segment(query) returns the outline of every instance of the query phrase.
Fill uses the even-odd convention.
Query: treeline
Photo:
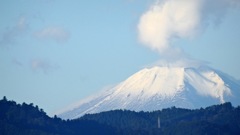
[[[78,119],[81,120],[93,120],[103,124],[111,125],[113,127],[127,131],[131,131],[131,133],[135,131],[140,132],[144,134],[167,134],[165,135],[173,134],[173,135],[177,134],[182,135],[191,134],[195,135],[200,134],[198,135],[207,134],[231,134],[235,135],[240,134],[240,107],[234,107],[228,102],[223,104],[210,106],[210,107],[192,110],[173,107],[157,111],[151,112],[137,112],[125,110],[119,110],[104,112],[96,114],[88,114]],[[158,129],[158,116],[160,119],[160,129]]]
[[[116,110],[94,114],[88,114],[78,119],[72,120],[63,120],[55,116],[52,118],[46,115],[44,111],[37,106],[30,104],[22,103],[24,104],[18,104],[14,101],[9,101],[5,96],[0,102],[0,134],[3,135],[102,135],[136,135],[175,134],[181,135],[184,134],[221,134],[219,135],[226,134],[240,134],[240,107],[234,107],[229,103],[225,103],[220,105],[216,105],[205,108],[197,109],[194,110],[177,108],[173,107],[159,111],[149,112],[137,112],[125,110]],[[158,116],[160,119],[160,128],[158,128]]]
[[[14,101],[8,101],[5,96],[0,102],[0,135],[96,135],[100,134],[104,135],[111,134],[115,134],[113,128],[110,127],[99,123],[95,121],[87,120],[78,120],[80,121],[72,120],[68,120],[66,121],[61,119],[56,116],[52,118],[47,115],[46,114],[43,110],[44,109],[39,109],[38,106],[34,106],[33,104],[28,104],[24,103],[22,104],[18,104]]]

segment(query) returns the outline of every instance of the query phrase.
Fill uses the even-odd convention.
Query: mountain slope
[[[125,109],[137,111],[151,111],[169,107],[174,106],[184,108],[195,108],[204,107],[215,104],[223,103],[227,101],[233,102],[233,105],[240,105],[240,100],[236,97],[240,96],[240,84],[232,78],[225,74],[206,67],[193,68],[173,67],[155,67],[148,69],[144,69],[136,73],[115,87],[111,89],[102,92],[96,95],[80,102],[76,107],[69,110],[65,112],[60,114],[59,117],[66,119],[72,119],[77,118],[85,114],[90,113],[96,113],[104,111],[119,109]]]

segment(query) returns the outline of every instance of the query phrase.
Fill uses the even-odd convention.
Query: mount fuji
[[[65,111],[59,114],[58,116],[64,119],[73,119],[81,117],[85,114],[98,113],[100,112],[118,109],[124,109],[138,111],[152,111],[170,107],[174,106],[176,107],[194,109],[211,105],[216,104],[220,104],[226,102],[230,102],[234,105],[240,105],[240,82],[236,80],[230,76],[224,73],[205,66],[195,67],[163,67],[158,66],[150,68],[146,68],[134,74],[124,81],[112,88],[101,92],[95,95],[81,101],[76,105]]]

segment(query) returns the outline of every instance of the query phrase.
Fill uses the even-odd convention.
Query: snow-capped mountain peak
[[[140,93],[144,93],[146,97],[156,94],[163,96],[169,97],[174,96],[177,92],[181,90],[181,89],[184,84],[184,68],[175,68],[159,67],[155,67],[151,69],[144,69],[130,77],[119,86],[118,91],[121,91],[128,92],[133,95],[138,95],[140,91]]]
[[[240,100],[235,97],[240,95],[240,84],[236,81],[231,79],[223,73],[217,71],[210,68],[204,67],[195,68],[173,67],[160,67],[156,66],[151,68],[146,68],[134,74],[124,81],[116,86],[108,90],[104,91],[93,97],[89,98],[85,101],[84,100],[76,106],[60,114],[59,116],[65,119],[72,119],[77,118],[87,113],[97,113],[99,112],[117,109],[125,109],[139,111],[151,111],[173,106],[185,108],[196,108],[203,107],[214,104],[222,103],[226,101],[230,101],[234,104],[240,104]]]

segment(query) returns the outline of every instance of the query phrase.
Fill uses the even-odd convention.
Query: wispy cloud
[[[23,63],[17,59],[15,57],[12,61],[13,64],[18,66],[21,67],[23,66]]]
[[[55,26],[53,27],[47,27],[42,29],[34,34],[37,38],[45,40],[53,40],[57,42],[66,42],[70,37],[70,33],[66,30],[65,29],[60,27],[55,27]]]
[[[40,59],[36,59],[32,60],[30,64],[31,64],[31,67],[33,71],[41,71],[45,73],[48,73],[55,70],[59,68],[60,67],[56,64],[49,62],[51,61]]]
[[[6,47],[11,44],[14,44],[16,42],[16,38],[22,36],[25,32],[26,34],[27,28],[28,30],[28,25],[26,17],[23,16],[19,18],[17,22],[16,22],[14,26],[7,28],[6,27],[6,31],[2,33],[1,37],[0,38],[0,46]]]

